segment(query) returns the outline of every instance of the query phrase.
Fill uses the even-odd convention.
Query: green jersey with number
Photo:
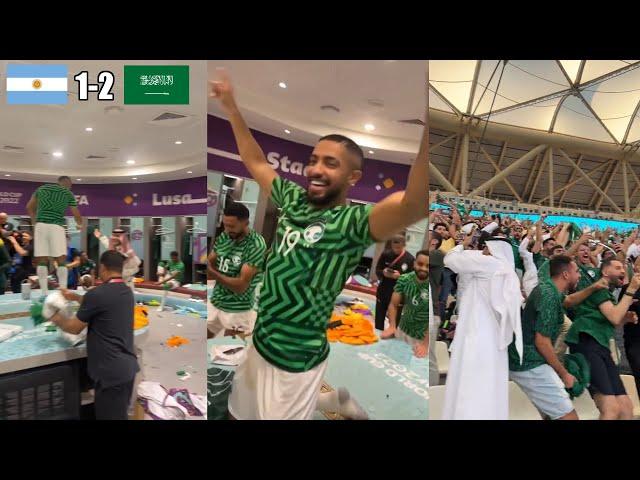
[[[214,249],[216,256],[216,268],[222,275],[233,278],[239,277],[243,265],[247,264],[258,269],[258,273],[253,277],[247,290],[241,294],[237,294],[217,281],[211,297],[211,303],[220,310],[227,312],[238,312],[250,310],[253,306],[255,290],[261,279],[260,272],[263,268],[266,245],[264,238],[256,232],[252,230],[239,241],[232,240],[226,232],[222,233],[215,242]]]
[[[397,281],[393,291],[400,293],[403,297],[403,305],[401,318],[399,324],[399,328],[405,333],[411,337],[417,339],[422,340],[428,328],[429,316],[429,284],[428,280],[420,282],[415,272],[411,272],[400,276]]]
[[[294,183],[277,177],[272,184],[271,198],[280,210],[276,234],[267,263],[259,303],[258,316],[253,338],[254,345],[263,358],[279,368],[293,372],[309,371],[326,359],[329,352],[326,330],[337,297],[342,290],[347,279],[359,263],[364,251],[374,242],[370,236],[369,223],[370,205],[340,206],[328,209],[316,209],[308,200],[306,191]]]
[[[37,209],[36,222],[65,226],[65,221],[64,217],[66,210],[70,207],[77,207],[77,202],[74,195],[69,189],[57,184],[44,184],[36,190],[34,195],[37,200]]]
[[[171,275],[175,275],[174,280],[178,281],[179,283],[183,283],[185,270],[185,266],[182,261],[172,262],[174,261],[169,261],[166,268]]]

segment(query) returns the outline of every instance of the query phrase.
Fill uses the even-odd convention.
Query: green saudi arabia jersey
[[[588,334],[606,348],[609,348],[609,341],[614,335],[615,329],[613,325],[600,311],[599,306],[603,303],[610,301],[615,305],[617,303],[610,291],[606,289],[593,292],[587,299],[577,306],[574,320],[565,338],[565,342],[576,344],[579,342],[579,334],[582,333]]]
[[[167,263],[167,270],[172,276],[174,272],[178,272],[174,278],[174,279],[180,283],[182,283],[184,278],[185,266],[182,261],[173,262],[172,260]]]
[[[415,271],[399,276],[393,291],[400,293],[403,297],[403,307],[399,327],[402,331],[411,337],[417,339],[422,340],[428,328],[429,316],[429,281],[419,282]]]
[[[78,268],[78,269],[80,276],[87,275],[85,274],[90,274],[92,270],[96,268],[96,263],[89,259],[86,263],[81,264]]]
[[[280,210],[276,234],[266,266],[258,307],[258,315],[253,337],[254,344],[260,355],[276,367],[293,372],[308,371],[326,359],[329,352],[326,330],[337,297],[342,290],[347,279],[359,263],[366,248],[374,242],[370,235],[368,218],[372,207],[368,205],[354,206],[339,206],[328,209],[318,209],[308,202],[306,191],[294,183],[277,177],[272,184],[271,198]]]
[[[600,279],[601,274],[599,269],[591,266],[588,266],[578,263],[578,267],[580,272],[580,278],[575,291],[579,291],[585,289],[593,283]]]
[[[555,344],[564,321],[565,312],[563,306],[565,297],[557,288],[551,280],[541,280],[539,284],[533,289],[528,298],[522,316],[523,357],[521,361],[514,342],[508,347],[509,369],[513,371],[527,371],[547,363],[536,347],[535,342],[536,332],[550,339],[552,344]]]
[[[218,272],[225,276],[233,278],[239,277],[243,265],[255,266],[260,272],[263,268],[266,245],[264,238],[259,234],[252,230],[239,241],[232,240],[226,232],[222,233],[215,242],[214,249],[216,256],[216,265]],[[254,293],[262,275],[256,274],[252,279],[250,285],[244,293],[237,294],[217,281],[211,297],[211,303],[220,310],[227,312],[238,312],[251,310],[254,300]]]
[[[36,222],[60,225],[64,227],[65,223],[64,214],[69,207],[76,207],[77,203],[73,193],[68,189],[57,184],[45,184],[38,188],[35,193],[37,201],[37,209]]]

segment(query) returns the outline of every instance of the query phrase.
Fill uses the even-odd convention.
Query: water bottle
[[[21,295],[23,300],[30,300],[31,294],[31,286],[30,282],[27,280],[21,284]]]

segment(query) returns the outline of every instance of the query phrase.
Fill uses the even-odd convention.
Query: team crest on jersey
[[[595,272],[590,270],[589,269],[588,274],[593,278],[595,278]]]
[[[403,272],[407,270],[408,266],[406,263],[403,263],[401,266],[401,268]]]
[[[427,301],[428,299],[428,292],[424,291],[422,293],[421,291],[420,297],[423,301]]]
[[[307,243],[311,244],[315,243],[321,239],[324,233],[325,227],[323,223],[319,222],[315,222],[306,227],[303,233],[303,237]]]
[[[237,255],[233,255],[231,259],[233,264],[236,266],[239,266],[241,263],[241,257]]]

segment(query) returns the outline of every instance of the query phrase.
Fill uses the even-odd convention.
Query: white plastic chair
[[[578,416],[579,420],[598,420],[600,416],[600,413],[594,401],[591,396],[586,389],[581,396],[573,399],[574,408]]]
[[[443,412],[444,407],[444,403],[445,385],[440,385],[436,386],[430,386],[428,390],[429,395],[428,406],[428,412],[430,420],[441,420]]]
[[[633,414],[634,418],[640,418],[640,400],[636,386],[635,379],[632,375],[620,375],[621,379],[623,383],[627,394],[630,398],[632,402],[633,406]]]
[[[440,375],[447,375],[449,366],[450,359],[449,354],[448,347],[446,342],[440,341],[436,341],[435,353],[438,369]]]
[[[543,420],[539,412],[526,395],[518,386],[515,382],[509,380],[509,420]]]

